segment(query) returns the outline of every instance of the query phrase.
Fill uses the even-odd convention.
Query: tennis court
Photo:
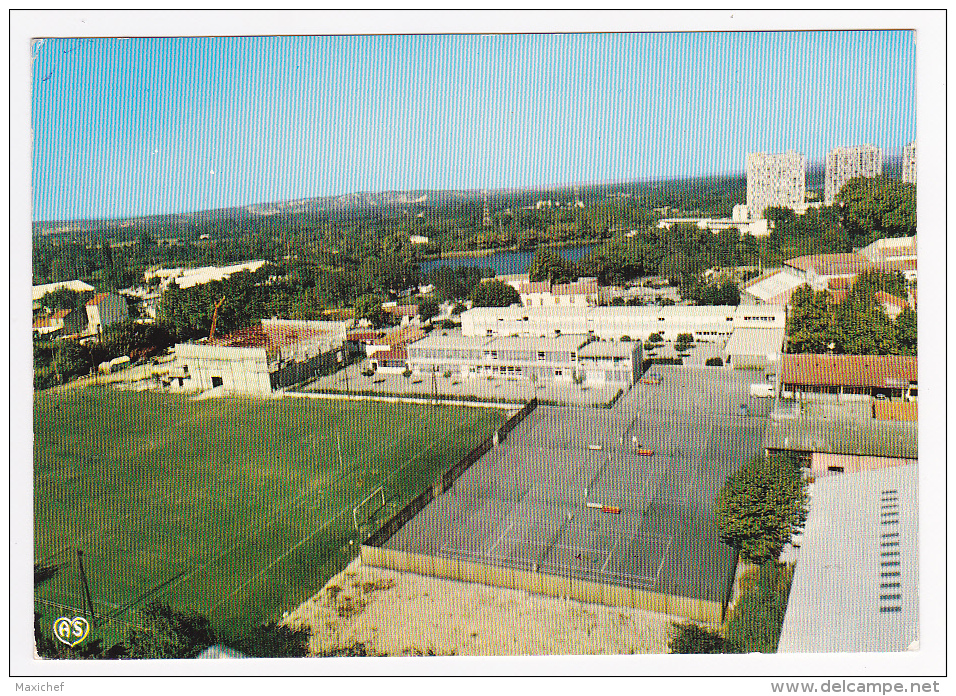
[[[511,572],[503,583],[535,586],[534,575],[568,579],[561,587],[574,596],[576,581],[634,589],[630,597],[674,596],[674,612],[710,615],[722,609],[732,584],[737,561],[734,551],[719,541],[713,507],[718,490],[727,476],[758,452],[768,406],[749,397],[749,385],[756,379],[751,372],[664,366],[654,368],[663,378],[661,385],[637,384],[610,409],[539,406],[498,445],[462,474],[457,482],[368,555],[370,562],[387,564],[389,549],[406,558],[434,558],[419,563],[423,572],[438,566],[442,575],[471,574],[475,563],[485,568],[488,583],[504,577],[495,568],[529,574],[522,582]]]

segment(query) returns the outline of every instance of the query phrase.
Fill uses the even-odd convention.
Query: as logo
[[[57,618],[53,625],[53,633],[54,637],[63,643],[71,647],[75,646],[82,642],[89,634],[90,626],[89,622],[82,616],[71,618],[65,616]]]

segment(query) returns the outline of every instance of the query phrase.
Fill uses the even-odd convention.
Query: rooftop
[[[329,334],[328,330],[310,327],[304,322],[300,325],[294,326],[270,324],[266,325],[261,324],[236,331],[226,336],[214,338],[206,344],[210,346],[257,348],[272,349],[295,344],[300,341],[312,339]]]
[[[803,386],[812,385],[883,388],[905,388],[911,382],[917,382],[917,356],[907,356],[790,354],[782,356],[780,379],[782,384]]]
[[[55,283],[33,286],[32,291],[32,300],[38,300],[48,293],[63,289],[68,289],[77,292],[93,291],[95,287],[79,280],[74,280]]]
[[[730,355],[779,355],[782,351],[786,331],[783,327],[771,328],[745,328],[736,328],[724,348],[724,352]]]
[[[98,305],[104,301],[112,293],[105,293],[101,292],[94,295],[91,299],[86,302],[86,306],[94,306]]]
[[[827,477],[816,481],[809,515],[803,535],[777,652],[886,652],[907,650],[918,640],[917,465],[911,464],[878,470]]]
[[[765,277],[745,286],[744,291],[765,302],[770,302],[784,295],[783,300],[789,299],[790,294],[805,283],[805,280],[787,269]]]
[[[832,275],[844,275],[857,274],[873,268],[873,263],[859,254],[851,253],[844,253],[840,254],[824,254],[801,256],[785,261],[786,265],[804,272],[813,269],[817,275],[827,276]]]
[[[387,345],[393,347],[400,345],[404,345],[416,341],[425,336],[425,332],[419,327],[413,325],[409,325],[392,331],[375,340],[377,345]]]
[[[578,350],[578,354],[579,358],[589,358],[618,357],[629,358],[632,354],[638,342],[596,341],[592,341]]]

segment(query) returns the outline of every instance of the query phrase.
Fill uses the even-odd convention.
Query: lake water
[[[534,251],[507,251],[479,257],[454,257],[427,261],[420,264],[423,275],[438,267],[450,267],[455,268],[465,266],[489,267],[498,275],[507,275],[527,273],[530,267]],[[580,245],[563,247],[553,249],[568,260],[575,261],[587,255],[594,248],[601,244],[592,243]]]

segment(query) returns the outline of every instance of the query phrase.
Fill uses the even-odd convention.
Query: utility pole
[[[347,371],[348,367],[347,353],[347,349],[343,346],[341,354],[341,362],[343,365],[343,373],[345,381],[346,391],[349,394],[348,375]]]
[[[95,616],[89,587],[82,561],[82,550],[77,547],[76,551],[78,566],[81,581],[84,591],[90,616],[89,618],[91,627],[95,628]]]

